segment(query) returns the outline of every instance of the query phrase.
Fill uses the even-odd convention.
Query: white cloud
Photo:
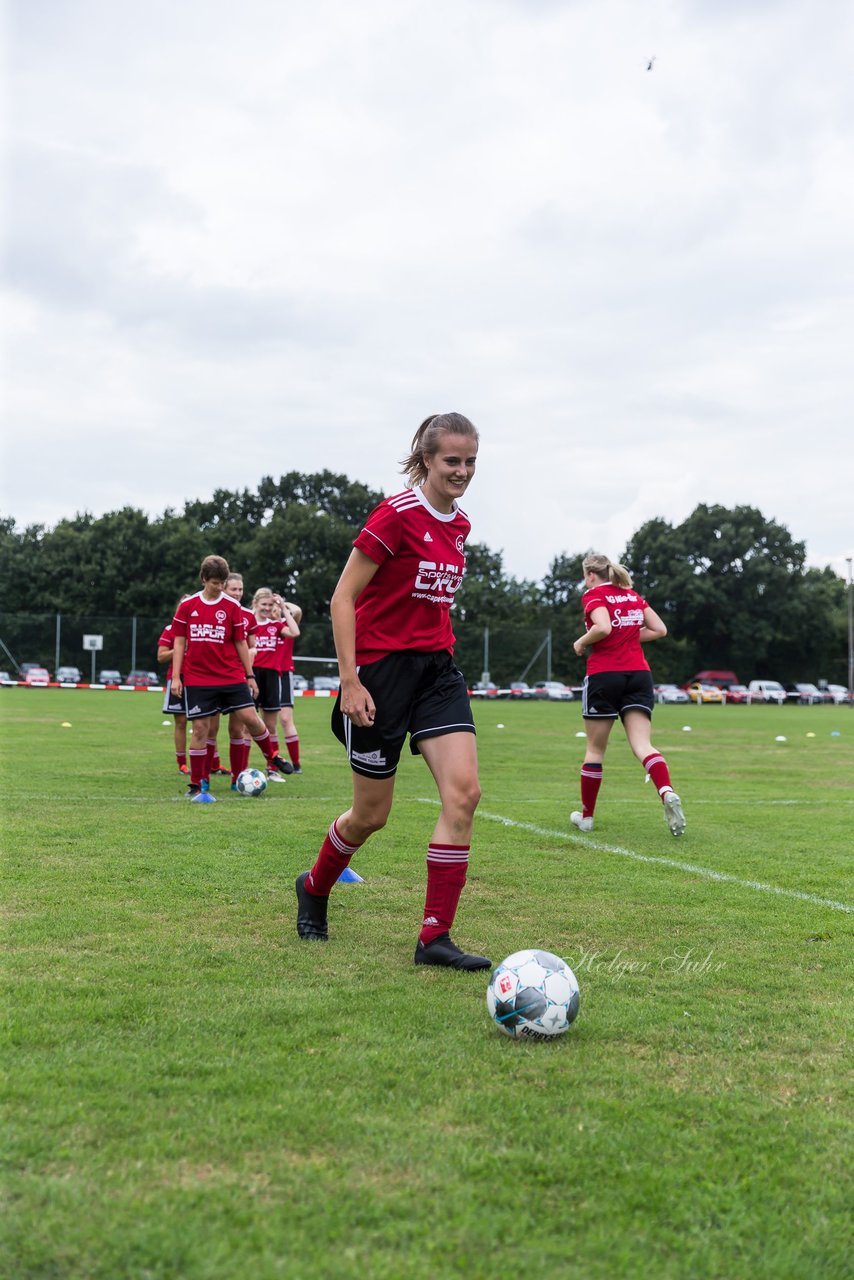
[[[476,531],[519,576],[541,577],[554,554],[596,546],[615,555],[645,518],[683,519],[698,501],[751,504],[787,524],[815,558],[839,564],[851,550],[850,433],[854,99],[849,72],[854,36],[847,6],[774,3],[490,0],[279,3],[114,5],[105,0],[10,5],[9,56],[13,118],[8,137],[6,408],[15,447],[8,451],[4,509],[23,522],[130,504],[155,512],[220,487],[254,486],[262,475],[330,467],[389,491],[399,484],[396,465],[424,414],[452,406],[470,415],[483,431],[479,475],[467,499]]]

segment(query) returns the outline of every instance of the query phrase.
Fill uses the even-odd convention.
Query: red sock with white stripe
[[[245,757],[245,744],[242,738],[235,739],[230,737],[229,744],[229,759],[232,782],[235,782],[239,774],[245,767],[244,759]]]
[[[187,765],[187,758],[186,751],[181,752],[176,750],[176,759],[179,769]]]
[[[291,762],[295,768],[299,768],[300,762],[299,739],[298,734],[285,738],[285,745]]]
[[[419,939],[425,946],[441,935],[450,931],[453,924],[461,893],[466,881],[470,847],[435,843],[431,842],[427,854],[427,880],[424,915]]]
[[[200,787],[203,780],[207,775],[207,761],[208,755],[207,748],[195,749],[191,747],[189,752],[191,779],[192,785]]]
[[[269,763],[271,763],[273,758],[276,753],[272,748],[272,740],[269,732],[266,728],[261,736],[253,736],[253,740],[262,752]]]
[[[317,896],[327,896],[343,871],[349,864],[352,857],[361,846],[348,844],[339,834],[335,822],[332,822],[314,865],[306,878],[305,887],[309,892]]]
[[[582,807],[582,816],[586,818],[593,818],[598,793],[601,786],[603,775],[603,767],[601,763],[593,763],[585,761],[581,767],[580,776],[580,784]]]
[[[252,743],[250,738],[244,738],[243,743],[242,758],[240,768],[241,772],[249,767],[249,763]]]
[[[208,739],[207,744],[207,761],[206,776],[210,776],[211,770],[216,767],[215,760],[217,759],[216,752],[216,740],[212,739]]]
[[[663,757],[658,752],[653,752],[643,760],[643,765],[662,798],[669,791],[673,790],[667,764]]]

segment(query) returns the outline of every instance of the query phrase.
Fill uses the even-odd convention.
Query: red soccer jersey
[[[280,620],[255,620],[255,626],[254,631],[256,643],[252,654],[253,666],[258,668],[278,670],[278,654],[279,632],[284,624]]]
[[[277,669],[280,673],[291,672],[294,670],[294,663],[293,654],[295,637],[287,634],[279,635],[277,646],[276,659],[276,665]]]
[[[185,685],[212,686],[234,684],[246,680],[245,668],[235,649],[235,641],[246,640],[245,626],[240,606],[230,597],[222,594],[214,601],[205,601],[201,592],[181,602],[172,623],[173,635],[186,637],[186,647],[181,677]]]
[[[464,545],[471,527],[468,517],[457,507],[448,515],[432,509],[420,488],[390,496],[374,509],[353,545],[381,566],[356,602],[356,664],[371,663],[395,650],[453,651],[454,637],[449,614],[463,577],[465,565]]]
[[[626,671],[649,670],[639,637],[647,602],[633,589],[604,582],[584,592],[582,599],[586,626],[589,631],[592,624],[590,615],[594,609],[604,607],[608,612],[612,628],[610,635],[589,647],[587,651],[587,674],[608,671]]]
[[[249,609],[240,603],[239,605],[244,621],[247,643],[250,634],[254,634],[256,623],[256,619],[254,613]]]
[[[164,648],[172,649],[174,645],[174,637],[171,623],[165,627],[158,640],[157,645],[157,649]],[[170,660],[166,675],[166,683],[170,683],[172,676],[172,662]]]

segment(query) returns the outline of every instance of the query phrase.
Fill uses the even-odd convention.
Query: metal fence
[[[169,617],[5,613],[0,611],[0,670],[5,670],[14,678],[21,663],[38,663],[54,674],[60,666],[79,667],[84,681],[95,680],[102,670],[119,671],[124,678],[133,670],[164,672],[156,660],[157,641]],[[557,665],[557,679],[575,678],[573,670],[562,671],[553,654],[552,632],[541,627],[488,628],[455,621],[457,662],[471,682],[483,679],[504,683],[522,678],[531,683],[538,679],[551,679]],[[331,630],[313,627],[310,654],[300,652],[299,641],[295,658],[297,672],[304,663],[309,677],[327,668],[333,670],[335,661]],[[84,637],[101,637],[101,649],[84,648]]]

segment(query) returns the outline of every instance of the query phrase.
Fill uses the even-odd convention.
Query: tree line
[[[306,654],[332,656],[329,600],[356,533],[383,495],[342,475],[326,471],[263,478],[255,492],[218,489],[208,501],[195,500],[153,518],[133,507],[94,517],[83,512],[50,528],[35,524],[19,530],[14,519],[0,517],[0,598],[4,615],[135,616],[166,621],[181,594],[197,589],[197,567],[205,554],[218,553],[243,574],[248,588],[269,584],[299,602],[305,611],[300,648]],[[847,611],[845,582],[830,569],[807,568],[804,543],[794,539],[787,528],[752,508],[701,504],[679,525],[657,518],[642,524],[618,558],[630,568],[636,588],[665,619],[670,633],[650,654],[656,680],[681,682],[702,669],[732,669],[742,678],[847,680]],[[554,677],[580,683],[584,667],[571,648],[581,628],[582,561],[587,551],[556,553],[541,581],[514,578],[505,570],[502,553],[475,542],[468,546],[466,574],[455,611],[459,665],[472,678],[479,677],[484,658],[484,629],[489,628],[489,670],[499,684],[519,677],[549,630]],[[543,656],[527,678],[543,675]]]

